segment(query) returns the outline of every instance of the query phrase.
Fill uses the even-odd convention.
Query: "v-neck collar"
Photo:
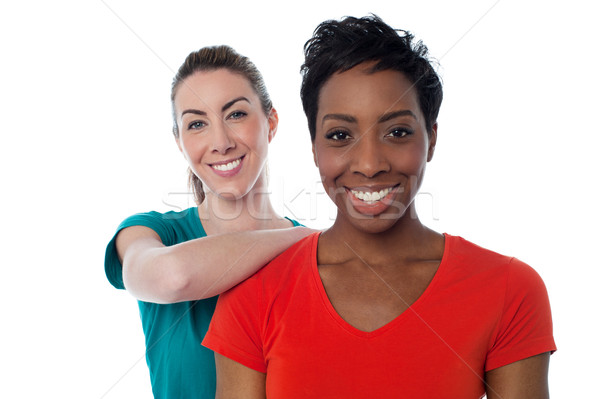
[[[320,232],[312,237],[313,239],[309,266],[314,279],[316,289],[326,310],[338,325],[350,333],[362,338],[374,338],[403,323],[411,314],[420,319],[419,310],[427,304],[427,300],[446,272],[447,257],[449,256],[452,237],[444,232],[444,252],[440,264],[433,277],[424,291],[408,308],[386,324],[373,331],[364,331],[357,328],[350,324],[338,314],[328,297],[319,273],[317,261],[317,249]]]

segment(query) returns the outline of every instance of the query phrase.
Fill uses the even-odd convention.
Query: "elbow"
[[[167,264],[164,267],[164,280],[161,284],[159,281],[159,289],[161,298],[159,303],[168,304],[192,300],[189,296],[189,290],[191,285],[192,278],[183,265]]]
[[[142,301],[163,304],[170,304],[190,300],[189,295],[192,279],[187,268],[167,253],[163,253],[159,255],[155,254],[150,257],[143,260],[140,259],[130,262],[125,261],[123,267],[123,279],[125,287],[135,298]]]
[[[189,268],[184,264],[165,253],[164,255],[156,259],[159,278],[155,283],[156,289],[156,293],[158,294],[157,303],[168,304],[192,300],[189,297],[189,291],[192,284],[192,276],[190,275]]]

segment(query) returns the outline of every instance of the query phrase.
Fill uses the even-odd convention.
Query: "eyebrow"
[[[241,101],[245,101],[249,103],[251,102],[245,97],[244,96],[240,96],[228,102],[221,108],[221,112],[225,111],[226,110],[235,104],[236,102]]]
[[[355,123],[357,122],[356,118],[350,115],[344,114],[325,114],[322,119],[322,123],[323,123],[327,120],[339,120],[344,121],[350,123]]]
[[[417,116],[410,110],[398,110],[400,111],[395,111],[384,114],[377,119],[377,123],[381,123],[386,122],[395,118],[403,116],[410,116],[416,120],[417,120]],[[344,121],[350,123],[357,123],[357,119],[351,115],[345,114],[326,114],[322,119],[322,124],[327,120],[339,120]]]
[[[378,118],[377,122],[380,123],[386,122],[395,118],[403,116],[410,116],[416,120],[418,120],[417,116],[410,110],[398,110],[400,111],[395,111],[383,114],[382,116]]]
[[[186,109],[188,110],[184,110],[181,114],[181,118],[184,115],[189,113],[204,116],[205,116],[208,114],[204,111],[203,111],[195,109]]]
[[[249,103],[251,102],[246,98],[247,97],[241,96],[230,101],[223,105],[222,109],[221,107],[221,112],[225,111],[234,105],[236,102],[241,101],[245,101]],[[188,114],[188,113],[197,115],[206,116],[207,112],[201,110],[195,109],[187,109],[183,111],[182,110],[181,117],[183,117],[183,115]]]

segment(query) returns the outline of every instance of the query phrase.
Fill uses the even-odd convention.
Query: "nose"
[[[235,142],[233,138],[235,137],[235,132],[230,129],[232,128],[223,123],[218,123],[213,130],[212,141],[212,151],[217,153],[223,154],[227,153],[230,149],[235,148]]]
[[[360,174],[368,178],[372,178],[381,173],[390,172],[390,165],[385,155],[384,146],[375,135],[363,134],[354,144],[347,156],[351,157],[351,172]]]

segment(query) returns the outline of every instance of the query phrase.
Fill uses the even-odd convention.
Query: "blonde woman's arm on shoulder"
[[[171,303],[208,298],[226,291],[253,274],[272,259],[299,240],[316,231],[305,227],[295,227],[283,229],[249,231],[204,237],[171,246],[165,246],[156,232],[148,227],[140,226],[132,226],[124,229],[118,233],[116,240],[117,253],[123,265],[123,279],[126,289],[139,300],[158,303]]]
[[[549,399],[548,376],[550,353],[544,353],[539,355],[534,356],[488,371],[485,376],[487,399]]]

